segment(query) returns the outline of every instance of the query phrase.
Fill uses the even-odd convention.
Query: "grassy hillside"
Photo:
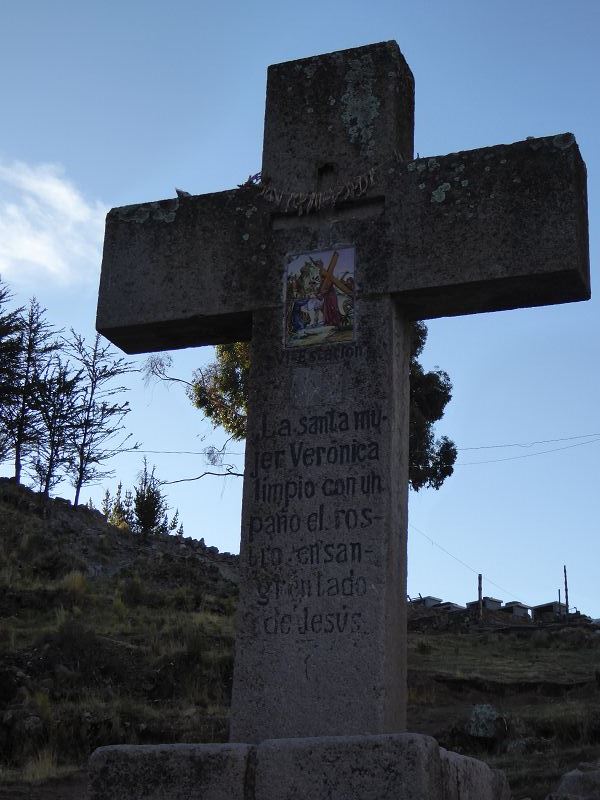
[[[544,798],[555,786],[562,774],[582,762],[600,760],[600,632],[589,626],[566,627],[548,626],[545,630],[531,626],[513,629],[472,630],[467,633],[433,632],[409,635],[409,729],[433,735],[444,747],[484,759],[493,766],[507,771],[514,797]]]
[[[233,614],[236,600],[236,559],[173,536],[146,541],[106,524],[101,515],[54,501],[40,505],[33,494],[3,482],[0,486],[0,724],[1,780],[40,778],[77,769],[100,744],[225,740],[232,667]]]
[[[37,496],[2,479],[0,489],[0,800],[25,796],[42,800],[82,797],[84,782],[81,769],[93,748],[110,743],[208,742],[225,740],[232,670],[233,618],[236,601],[237,559],[198,542],[168,536],[147,541],[106,524],[99,513],[70,508],[64,501],[41,502]],[[444,746],[480,757],[508,771],[515,797],[544,798],[560,774],[580,761],[600,759],[600,635],[593,627],[486,630],[475,626],[464,632],[429,629],[409,632],[409,729],[434,735]]]

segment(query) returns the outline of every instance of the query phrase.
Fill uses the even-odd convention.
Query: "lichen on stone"
[[[140,224],[144,223],[150,219],[169,223],[174,221],[176,217],[176,213],[179,207],[179,199],[167,200],[169,201],[155,202],[148,204],[124,206],[120,208],[114,209],[112,213],[116,214],[120,220],[127,222],[134,222]]]
[[[373,155],[375,146],[374,133],[375,129],[374,124],[379,112],[380,102],[373,90],[375,82],[375,69],[371,56],[364,55],[351,62],[346,73],[346,90],[340,99],[343,108],[341,118],[351,142],[359,144],[362,155],[369,157]]]
[[[447,193],[451,188],[450,183],[443,183],[432,192],[431,202],[440,203],[444,201]]]
[[[130,222],[142,223],[146,221],[150,218],[150,210],[147,206],[137,205],[130,205],[115,209],[111,213],[118,217],[121,221]]]
[[[153,208],[152,207],[151,215],[154,220],[169,223],[173,222],[176,217],[176,212],[179,204],[178,201],[172,201],[176,203],[175,207],[170,205],[165,209],[161,204],[157,203],[151,204]]]

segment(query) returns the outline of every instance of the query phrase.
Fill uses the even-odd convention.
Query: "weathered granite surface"
[[[252,339],[251,407],[248,419],[240,565],[240,590],[230,731],[231,741],[259,741],[265,738],[395,732],[404,730],[406,550],[407,456],[401,432],[407,427],[409,342],[407,328],[387,296],[362,301],[355,321],[362,334],[361,343],[337,344],[323,351],[280,351],[271,344],[281,336],[279,314],[266,312],[254,316],[261,333]]]
[[[88,766],[91,800],[183,800],[247,800],[246,780],[253,749],[247,745],[175,744],[174,745],[101,747],[92,754]]]
[[[111,209],[107,219],[97,321],[98,330],[129,353],[247,339],[251,337],[253,312],[281,307],[284,255],[352,241],[360,254],[357,294],[392,294],[412,319],[578,300],[589,298],[586,171],[573,135],[566,133],[516,143],[413,160],[414,78],[395,42],[387,42],[270,66],[268,75],[261,186]],[[292,192],[297,197],[340,190],[347,182],[355,183],[353,192],[340,194],[337,203],[301,215],[284,200]]]
[[[256,187],[112,209],[107,218],[96,328],[125,351],[131,353],[249,339],[252,334],[252,315],[262,309],[281,309],[285,253],[319,249],[344,242],[354,243],[360,256],[356,297],[392,293],[409,318],[419,319],[588,299],[590,295],[585,167],[572,134],[565,134],[405,162],[393,161],[376,173],[375,182],[362,197],[307,215],[280,212]]]
[[[594,764],[580,764],[578,768],[563,775],[556,790],[549,795],[546,800],[600,800],[600,763]]]
[[[296,192],[321,191],[347,179],[367,173],[372,167],[401,158],[405,161],[412,160],[414,131],[414,77],[395,41],[389,41],[272,65],[268,69],[262,168],[263,180],[277,188],[287,188]]]
[[[482,761],[440,748],[439,752],[442,770],[442,782],[444,793],[444,800],[463,800],[463,798],[477,798],[477,800],[511,800],[511,795],[507,781],[503,772],[496,770],[492,770]]]
[[[254,747],[243,745],[186,745],[123,747],[103,747],[94,753],[90,762],[91,800],[256,800],[509,800],[510,796],[505,778],[479,761],[441,750],[433,738],[412,734],[398,734],[367,737],[326,737],[320,738],[268,740]]]

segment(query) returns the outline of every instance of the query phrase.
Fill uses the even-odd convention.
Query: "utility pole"
[[[569,617],[569,607],[568,592],[567,569],[565,564],[564,567],[564,575],[565,597],[565,610],[567,622]]]
[[[482,574],[478,574],[478,609],[479,621],[482,622],[483,616],[482,588]]]

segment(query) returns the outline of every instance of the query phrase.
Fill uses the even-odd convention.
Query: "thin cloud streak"
[[[74,184],[65,177],[64,170],[60,165],[50,164],[32,165],[17,161],[9,163],[0,160],[0,273],[5,280],[28,287],[46,279],[61,285],[86,283],[97,280],[99,268],[105,215],[108,209],[99,201],[88,202]]]

